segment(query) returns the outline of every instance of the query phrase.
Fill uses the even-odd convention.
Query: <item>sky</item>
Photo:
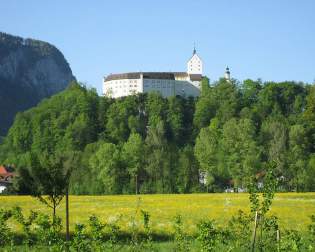
[[[62,51],[77,79],[90,87],[95,87],[101,94],[102,77],[112,73],[139,71],[186,71],[186,63],[192,54],[194,44],[204,64],[204,74],[214,81],[223,76],[226,66],[230,67],[232,77],[239,80],[260,78],[264,81],[279,81],[292,80],[312,83],[315,78],[315,0],[266,0],[262,1],[244,0],[227,0],[223,1],[205,0],[95,0],[91,1],[81,0],[56,0],[52,1],[30,0],[3,0],[0,5],[0,31],[26,38],[33,38],[49,42]]]

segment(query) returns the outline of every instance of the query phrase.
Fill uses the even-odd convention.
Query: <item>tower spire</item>
[[[193,55],[197,53],[196,52],[195,41],[194,44]]]
[[[230,71],[228,65],[226,68],[225,75],[224,76],[227,81],[230,81]]]

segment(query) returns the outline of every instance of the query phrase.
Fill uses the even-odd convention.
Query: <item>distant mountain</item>
[[[41,100],[65,89],[71,81],[75,79],[68,63],[61,52],[54,46],[46,42],[32,39],[25,39],[0,32],[0,136],[4,136],[11,125],[17,112],[23,111],[35,105]]]

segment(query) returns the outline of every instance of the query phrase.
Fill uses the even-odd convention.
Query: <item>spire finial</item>
[[[193,55],[196,54],[196,50],[195,43],[194,41],[194,46]]]

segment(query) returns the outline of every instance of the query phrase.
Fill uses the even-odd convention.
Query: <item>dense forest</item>
[[[246,188],[246,178],[250,176],[262,177],[267,167],[272,168],[279,181],[279,190],[288,191],[315,191],[315,86],[292,82],[284,82],[278,83],[247,80],[243,82],[220,80],[210,84],[208,78],[202,80],[201,96],[197,99],[181,96],[164,98],[157,93],[142,94],[116,99],[98,96],[95,90],[86,88],[74,81],[65,91],[43,101],[36,107],[17,115],[14,123],[0,148],[0,163],[14,165],[17,169],[28,166],[30,157],[34,155],[42,156],[75,151],[79,157],[79,161],[72,174],[70,186],[71,194],[102,194],[141,193],[186,193],[203,191],[218,192],[230,187],[239,188]],[[205,179],[201,179],[201,175],[205,175]]]

